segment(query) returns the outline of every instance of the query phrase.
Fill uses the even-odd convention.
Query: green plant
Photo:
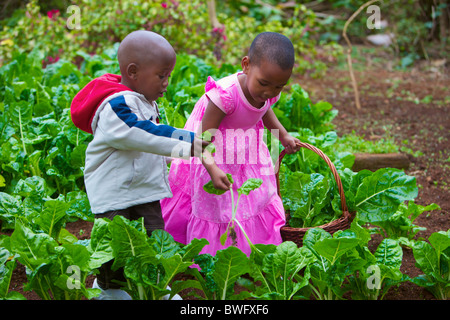
[[[309,285],[310,274],[309,273],[309,265],[316,259],[311,251],[305,247],[298,248],[296,244],[288,240],[277,246],[271,245],[256,245],[257,249],[251,252],[251,269],[250,274],[255,282],[259,282],[259,285],[254,284],[252,288],[252,296],[259,299],[283,300],[302,299],[306,299],[301,290]]]
[[[315,134],[322,134],[334,128],[332,121],[337,115],[338,111],[332,108],[330,103],[322,101],[313,104],[307,92],[297,84],[292,84],[289,94],[281,95],[280,99],[274,107],[274,111],[282,124],[289,131],[297,131],[306,128],[311,130]]]
[[[148,237],[144,228],[142,219],[138,221],[130,221],[121,216],[117,216],[108,224],[108,230],[110,233],[110,244],[114,261],[112,269],[123,268],[127,281],[124,285],[124,289],[136,300],[158,300],[168,293],[172,296],[191,284],[191,282],[180,284],[168,291],[168,286],[177,274],[184,272],[193,264],[192,260],[201,250],[207,242],[204,240],[195,240],[185,247],[180,247],[167,232],[160,230],[153,231],[152,236]],[[107,241],[109,237],[104,235],[105,229],[104,227],[95,230],[101,231],[100,235],[103,241]],[[108,255],[100,262],[104,262],[112,256]]]
[[[314,263],[310,266],[310,273],[311,281],[309,285],[315,298],[319,300],[334,300],[343,298],[343,294],[342,287],[348,271],[340,269],[341,264],[342,265],[344,254],[358,245],[354,235],[350,236],[346,233],[343,237],[339,232],[333,237],[327,232],[319,228],[313,228],[307,231],[303,240],[303,245],[310,250],[315,255],[316,259]]]
[[[427,229],[413,224],[414,220],[423,213],[427,211],[440,210],[440,207],[434,203],[427,206],[422,206],[417,204],[410,200],[407,205],[405,202],[400,204],[396,212],[383,221],[372,221],[372,224],[380,227],[385,236],[394,239],[398,239],[410,241],[413,240],[417,233]]]
[[[337,151],[345,151],[353,153],[394,153],[399,152],[400,148],[395,142],[392,137],[388,137],[380,139],[376,141],[366,140],[364,136],[360,136],[356,135],[355,131],[351,131],[353,133],[344,135],[338,138],[335,147]]]
[[[310,267],[311,281],[310,286],[314,295],[317,299],[324,300],[344,299],[345,293],[350,292],[352,299],[382,299],[391,287],[407,280],[407,277],[403,276],[400,270],[403,253],[398,241],[390,239],[384,239],[373,254],[368,250],[368,242],[370,238],[369,232],[354,219],[350,229],[343,231],[338,231],[332,236],[322,229],[316,228],[308,230],[304,239],[304,245],[312,251],[317,259]]]
[[[409,222],[410,228],[401,235],[413,237],[419,230],[411,224],[417,215],[411,212],[395,214],[404,201],[413,201],[417,196],[418,189],[414,177],[406,175],[402,170],[388,168],[380,169],[374,172],[367,170],[354,172],[350,169],[346,168],[338,171],[344,190],[347,205],[349,212],[355,212],[359,220],[363,223],[369,223],[375,225],[383,225],[385,230],[393,230],[400,226],[399,217],[411,216],[413,220]],[[297,171],[292,172],[288,169],[281,167],[280,172],[280,188],[285,209],[290,211],[293,225],[299,227],[312,227],[333,221],[342,214],[341,199],[338,195],[335,181],[331,182],[328,174],[324,172],[308,174]],[[437,209],[433,204],[425,210],[432,210]],[[419,207],[412,204],[411,209],[416,208],[420,211]],[[407,221],[403,219],[403,227]]]
[[[352,271],[348,278],[348,283],[344,285],[344,289],[351,293],[351,298],[355,300],[381,300],[390,288],[408,280],[408,276],[402,274],[400,269],[403,259],[403,253],[399,241],[387,238],[384,238],[373,253],[368,249],[368,243],[370,239],[370,234],[369,230],[360,226],[358,221],[354,220],[351,225],[350,232],[354,232],[359,240],[358,246],[354,247],[356,255],[349,255],[347,264]]]
[[[358,213],[359,220],[363,223],[376,223],[380,221],[384,221],[395,213],[402,202],[415,199],[417,197],[418,189],[416,185],[415,177],[409,176],[399,169],[387,168],[377,170],[373,173],[367,170],[362,170],[356,174],[352,175],[351,182],[347,184],[354,192],[348,195],[349,200],[354,203],[354,208]],[[353,189],[356,185],[357,189]]]
[[[297,171],[289,174],[283,185],[283,202],[286,208],[289,208],[290,213],[289,226],[300,228],[318,226],[335,219],[333,210],[330,208],[331,202],[331,187],[329,179],[321,174],[317,173],[308,174]],[[333,214],[327,214],[327,208],[331,210]]]
[[[27,277],[28,281],[24,290],[32,290],[38,294],[42,300],[79,300],[84,297],[90,299],[96,296],[101,292],[97,289],[92,289],[86,288],[86,279],[90,271],[89,264],[90,255],[86,247],[82,244],[70,243],[59,245],[57,241],[47,233],[38,233],[34,232],[20,221],[16,221],[14,231],[11,236],[9,245],[6,249],[15,256],[15,259],[27,268]]]
[[[227,240],[229,235],[233,241],[233,245],[236,245],[235,240],[236,242],[235,223],[239,227],[241,231],[247,240],[249,244],[253,250],[254,246],[239,221],[236,217],[239,200],[243,194],[248,195],[251,191],[256,189],[260,187],[263,181],[261,179],[249,178],[237,189],[238,197],[234,202],[234,191],[231,185],[230,191],[231,199],[232,217],[227,226],[226,230],[220,237],[220,241],[223,246]],[[227,191],[215,189],[211,180],[202,187],[207,193],[219,195],[223,194]],[[229,181],[233,184],[234,182],[231,174],[227,174]]]
[[[82,191],[73,191],[69,192],[65,195],[61,195],[56,199],[52,199],[53,190],[49,188],[44,179],[35,176],[28,178],[19,180],[14,190],[10,193],[0,192],[0,198],[2,205],[0,208],[0,221],[2,221],[2,229],[12,229],[18,220],[30,227],[34,230],[47,233],[58,240],[61,232],[67,222],[74,221],[78,219],[92,221],[93,217],[86,193]]]
[[[414,243],[412,247],[416,264],[424,273],[410,280],[417,285],[424,287],[432,293],[437,299],[446,300],[450,298],[450,230],[433,233],[429,238],[429,243],[424,241],[418,241]]]
[[[250,265],[248,257],[239,248],[232,246],[222,250],[218,250],[215,256],[208,254],[202,254],[194,258],[194,261],[200,269],[192,268],[186,271],[186,273],[195,277],[199,285],[195,287],[203,292],[203,296],[198,296],[199,299],[216,300],[232,300],[243,299],[249,297],[249,292],[244,291],[237,296],[234,291],[234,286],[241,276],[249,272]]]
[[[338,139],[336,131],[328,131],[321,134],[314,134],[309,128],[302,128],[295,132],[291,132],[292,135],[302,141],[320,149],[325,154],[326,154],[336,168],[342,170],[345,168],[350,168],[354,165],[355,156],[353,153],[340,149],[337,145]],[[331,171],[327,163],[315,152],[305,148],[301,148],[299,152],[285,155],[283,162],[290,171],[295,172],[299,171],[306,173],[319,173],[328,177],[331,177]]]
[[[0,235],[0,300],[25,300],[24,296],[16,291],[10,291],[10,285],[13,273],[17,265],[16,256],[12,254],[7,248],[11,248],[10,241],[10,237],[4,235]]]
[[[54,189],[55,194],[64,194],[70,191],[83,189],[83,177],[84,155],[90,136],[82,132],[73,125],[68,112],[71,100],[82,84],[88,81],[72,63],[61,60],[42,71],[40,61],[40,52],[36,50],[29,55],[25,53],[15,52],[14,60],[0,69],[0,86],[3,90],[0,96],[0,143],[1,147],[0,156],[1,169],[4,182],[3,190],[11,191],[19,180],[34,176],[44,178],[48,186]]]

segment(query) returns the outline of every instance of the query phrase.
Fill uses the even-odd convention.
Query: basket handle
[[[306,148],[314,152],[320,156],[329,166],[336,181],[341,201],[341,206],[343,213],[348,211],[346,203],[344,191],[340,177],[334,165],[328,157],[319,149],[311,145],[306,143],[301,142],[296,144],[301,147]],[[279,168],[280,164],[286,153],[286,150],[282,150],[280,154],[277,162],[275,166],[276,176],[278,194],[281,198],[280,188],[279,175]]]

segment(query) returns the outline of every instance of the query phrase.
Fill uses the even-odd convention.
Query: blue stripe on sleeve
[[[139,128],[151,134],[158,136],[177,139],[183,141],[189,142],[193,143],[195,134],[193,132],[189,131],[175,128],[171,126],[162,124],[158,125],[149,120],[138,120],[137,115],[133,113],[129,107],[126,103],[124,96],[119,96],[109,101],[109,103],[116,114],[129,128],[134,127]]]

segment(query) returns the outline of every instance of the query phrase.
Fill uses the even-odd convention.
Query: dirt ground
[[[353,91],[348,71],[342,64],[330,68],[325,77],[314,79],[308,76],[294,76],[293,83],[299,83],[310,95],[313,102],[324,100],[329,102],[340,112],[334,121],[337,133],[341,135],[354,131],[359,135],[364,135],[366,140],[379,139],[388,135],[394,138],[395,143],[409,149],[410,166],[406,173],[416,177],[420,192],[415,202],[422,205],[438,204],[442,209],[423,214],[416,219],[415,224],[427,229],[417,235],[426,239],[433,232],[450,229],[450,195],[449,191],[450,177],[450,91],[449,62],[441,61],[424,62],[407,71],[394,70],[390,57],[382,53],[380,57],[376,55],[363,56],[355,65],[355,74],[360,92],[361,110],[356,109]],[[407,282],[396,288],[391,288],[384,300],[434,300],[433,295],[424,289]],[[29,300],[40,299],[32,292],[23,292],[23,285],[26,281],[25,269],[20,265],[12,278],[11,289],[21,292]],[[414,264],[414,258],[411,250],[405,249],[401,271],[412,278],[422,273]],[[88,238],[92,224],[80,222],[68,225],[68,230],[79,236],[79,229],[85,230],[81,238]],[[380,237],[374,236],[370,246],[377,247]]]

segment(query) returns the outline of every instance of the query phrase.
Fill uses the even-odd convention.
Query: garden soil
[[[427,229],[418,233],[417,238],[428,238],[432,233],[450,228],[450,112],[450,82],[448,62],[444,61],[427,61],[405,71],[394,69],[389,57],[375,57],[371,56],[364,59],[354,66],[360,95],[361,109],[356,108],[353,89],[348,70],[345,65],[331,67],[323,78],[314,78],[308,75],[294,75],[292,83],[299,83],[310,95],[313,102],[321,100],[330,102],[339,112],[333,122],[338,135],[354,132],[368,140],[376,140],[388,136],[392,137],[398,145],[409,149],[410,166],[405,173],[416,177],[419,191],[416,203],[421,205],[438,204],[442,209],[424,213],[415,220],[415,224]],[[387,300],[434,300],[433,295],[426,290],[411,283],[407,282],[391,289],[383,299]],[[22,284],[27,282],[24,266],[19,265],[14,273],[10,289],[20,292],[29,300],[39,300],[38,296],[32,292],[24,292]],[[422,273],[415,265],[415,261],[411,250],[404,247],[401,271],[412,278]],[[67,229],[81,239],[89,238],[92,223],[80,221],[66,225]],[[374,234],[369,246],[374,250],[383,238]],[[90,275],[87,285],[91,285],[93,279]],[[185,295],[186,300],[192,298]]]

